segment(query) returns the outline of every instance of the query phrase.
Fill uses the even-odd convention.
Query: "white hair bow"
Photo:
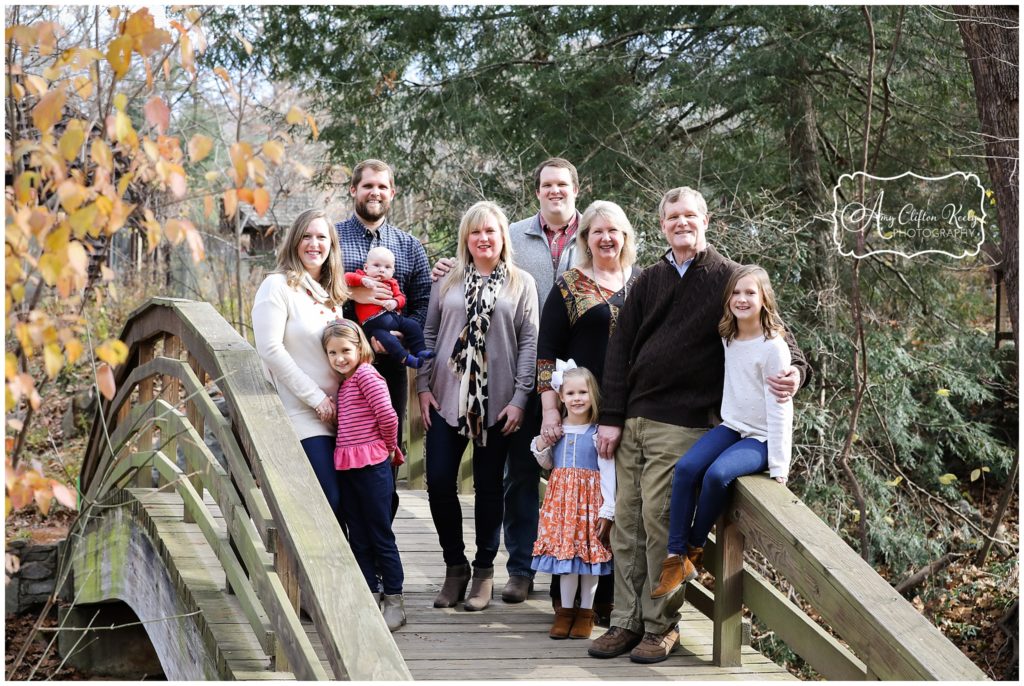
[[[557,392],[559,392],[563,381],[563,376],[566,371],[577,368],[577,365],[571,357],[568,361],[556,360],[556,368],[551,377],[551,387]]]

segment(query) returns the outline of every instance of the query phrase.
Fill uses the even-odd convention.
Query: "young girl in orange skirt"
[[[531,447],[540,465],[551,471],[541,512],[531,567],[537,571],[560,575],[561,608],[557,610],[549,636],[553,639],[589,639],[594,625],[593,603],[599,576],[611,574],[613,565],[608,539],[614,514],[615,482],[614,461],[599,458],[596,449],[596,421],[598,414],[598,389],[593,373],[571,361],[557,366],[565,368],[552,373],[552,386],[559,394],[563,407],[562,437],[553,445],[542,436],[534,437]],[[577,588],[581,597],[579,609],[574,607]]]

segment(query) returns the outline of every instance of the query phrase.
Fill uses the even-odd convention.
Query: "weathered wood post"
[[[741,666],[742,626],[743,554],[744,538],[735,520],[740,514],[736,512],[722,514],[716,525],[716,543],[714,551],[717,573],[715,585],[713,616],[713,661],[716,666],[727,667]]]

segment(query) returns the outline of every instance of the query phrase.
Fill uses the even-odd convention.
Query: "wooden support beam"
[[[716,666],[729,667],[742,665],[741,651],[742,643],[743,553],[743,536],[736,524],[723,514],[716,525],[717,537],[715,552],[715,566],[718,571],[715,584],[715,599],[713,615],[713,661]]]

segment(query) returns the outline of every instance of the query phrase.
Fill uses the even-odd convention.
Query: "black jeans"
[[[402,594],[404,574],[390,518],[391,497],[394,490],[392,472],[388,459],[377,464],[355,469],[337,471],[341,495],[341,512],[349,530],[349,542],[354,556],[372,593],[382,590],[387,595]]]
[[[443,419],[434,409],[430,409],[430,426],[425,439],[427,492],[432,519],[436,529],[446,565],[467,564],[462,525],[462,512],[457,493],[458,472],[462,456],[469,441]],[[503,420],[488,429],[486,447],[474,445],[472,458],[475,500],[476,553],[473,565],[478,568],[491,568],[498,551],[503,513],[502,480],[509,440],[499,432],[504,424]]]

